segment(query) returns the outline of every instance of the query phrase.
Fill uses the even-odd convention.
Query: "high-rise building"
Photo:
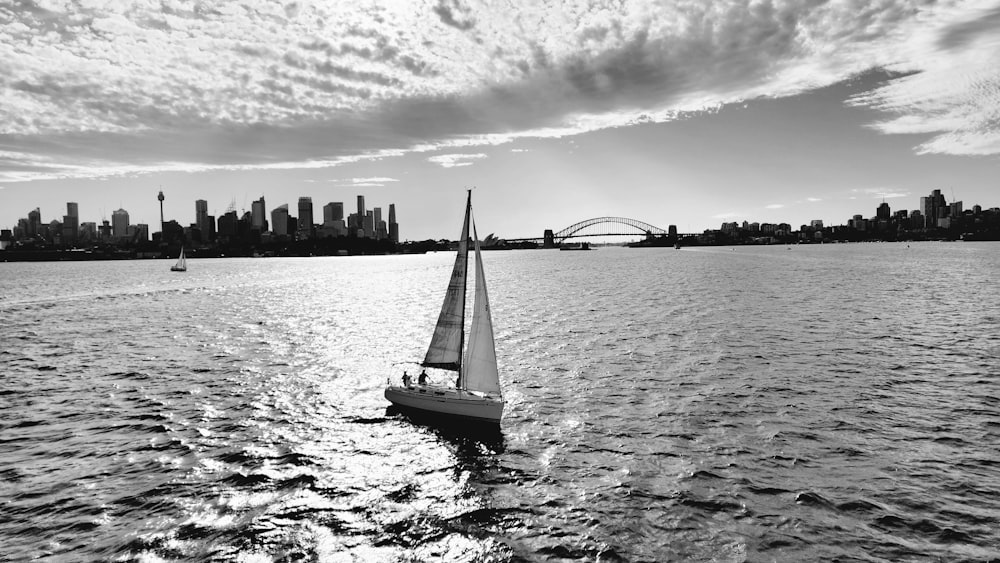
[[[324,223],[335,221],[340,221],[344,219],[344,208],[342,202],[331,202],[324,206]]]
[[[288,219],[289,217],[287,204],[283,204],[271,211],[271,227],[275,236],[286,236],[289,234],[288,227]]]
[[[920,210],[924,217],[926,228],[932,228],[937,227],[938,219],[945,216],[947,207],[945,199],[940,190],[933,190],[929,196],[920,198]]]
[[[195,201],[196,207],[196,225],[201,232],[202,241],[211,241],[210,234],[213,231],[207,209],[207,201],[199,199]]]
[[[312,236],[313,224],[313,209],[311,197],[304,196],[299,198],[298,203],[298,232],[300,238],[309,238]]]
[[[373,211],[368,211],[363,220],[363,228],[364,238],[374,238],[375,234],[375,228],[374,215]]]
[[[266,209],[264,197],[263,196],[258,200],[252,202],[251,213],[251,228],[262,232],[266,232],[269,226],[266,216]]]
[[[80,224],[79,235],[79,240],[82,242],[92,242],[98,240],[97,222],[84,222]]]
[[[396,221],[395,204],[390,204],[389,209],[388,222],[389,220],[388,227],[389,231],[388,234],[390,239],[394,243],[399,243],[399,238],[398,225]]]
[[[885,202],[883,202],[878,206],[876,215],[878,219],[889,219],[891,215],[890,206]]]
[[[40,234],[42,227],[40,208],[36,208],[28,213],[27,228],[27,236],[30,238],[34,237]]]
[[[364,220],[366,216],[365,199],[363,195],[357,195],[357,224],[352,226],[356,227],[354,228],[363,229],[364,227]]]
[[[63,217],[62,234],[64,243],[75,243],[79,237],[79,225],[78,204],[74,202],[67,202],[67,214]]]
[[[239,218],[235,210],[228,211],[217,219],[217,225],[218,223],[217,233],[218,237],[224,241],[228,241],[235,238],[238,233]]]
[[[949,215],[954,218],[961,216],[963,212],[963,201],[953,201],[949,206]]]
[[[129,215],[127,211],[123,209],[119,209],[112,212],[112,234],[114,238],[121,240],[126,238],[128,234],[129,220]]]

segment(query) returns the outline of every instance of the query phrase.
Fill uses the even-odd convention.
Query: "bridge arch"
[[[581,236],[606,236],[617,235],[650,234],[656,236],[667,235],[668,231],[645,222],[634,219],[622,217],[599,217],[578,222],[553,234],[554,243],[559,244],[587,228],[600,225],[604,226],[604,231],[593,235],[577,235]]]

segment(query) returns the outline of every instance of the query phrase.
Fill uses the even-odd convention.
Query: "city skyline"
[[[181,229],[197,228],[203,233],[215,234],[217,221],[221,227],[224,215],[233,215],[237,219],[248,217],[249,224],[260,233],[287,234],[298,233],[299,239],[347,236],[353,228],[361,238],[388,239],[398,243],[409,239],[400,239],[394,202],[388,205],[387,222],[382,220],[382,206],[367,209],[364,195],[357,195],[357,212],[345,214],[344,202],[330,202],[321,206],[323,220],[317,222],[314,205],[309,196],[298,197],[298,218],[289,214],[289,204],[279,204],[268,213],[264,197],[252,202],[251,209],[238,212],[234,209],[218,216],[206,214],[207,201],[200,199],[194,201],[196,220],[187,226],[173,218],[160,218],[163,223],[177,223]],[[967,213],[995,224],[1000,211],[1000,206],[976,202],[967,204],[960,200],[948,201],[940,189],[935,189],[920,197],[915,207],[893,207],[883,199],[872,214],[856,213],[841,222],[828,222],[818,218],[796,226],[785,221],[770,222],[747,219],[740,221],[724,221],[717,227],[702,230],[705,235],[714,232],[734,232],[740,229],[768,233],[788,233],[845,228],[884,233],[905,223],[904,231],[949,230]],[[134,236],[134,229],[142,230],[144,242],[152,233],[148,224],[130,222],[128,210],[120,208],[112,212],[112,220],[107,224],[115,238],[122,239]],[[99,223],[80,220],[77,202],[67,202],[61,228],[74,231],[84,224],[95,230]],[[47,225],[54,221],[46,221],[36,207],[19,221]],[[677,234],[676,225],[668,225],[672,234]],[[160,191],[157,199],[162,203],[166,198]],[[296,224],[289,228],[288,222],[294,219]],[[688,235],[700,233],[680,231]],[[451,240],[448,236],[435,240]],[[18,239],[16,227],[14,239]]]
[[[616,214],[693,233],[730,221],[839,223],[886,200],[915,199],[937,188],[950,200],[993,206],[998,177],[1000,78],[994,62],[1000,52],[1000,1],[920,5],[888,1],[877,6],[713,3],[661,6],[631,3],[622,8],[529,4],[505,11],[444,0],[430,6],[263,6],[256,10],[160,10],[133,6],[82,11],[48,5],[20,11],[0,9],[3,104],[0,111],[0,225],[7,229],[34,207],[55,218],[71,200],[89,217],[128,208],[135,222],[158,224],[157,192],[166,190],[165,214],[179,218],[190,214],[187,202],[205,198],[216,217],[235,198],[239,210],[260,196],[294,206],[298,197],[345,202],[354,194],[396,203],[407,212],[406,240],[454,237],[440,226],[457,222],[465,188],[476,186],[477,214],[485,230],[510,237],[531,236],[593,217]]]

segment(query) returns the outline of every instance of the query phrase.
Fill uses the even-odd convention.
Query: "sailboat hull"
[[[388,386],[385,391],[385,398],[396,406],[425,414],[450,417],[483,422],[500,423],[505,403],[502,399],[482,396],[459,390],[429,386]]]

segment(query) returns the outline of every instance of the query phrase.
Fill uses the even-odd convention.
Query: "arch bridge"
[[[569,238],[584,237],[619,236],[624,236],[640,234],[647,236],[667,236],[668,231],[648,223],[634,219],[622,217],[599,217],[578,222],[557,232],[551,234],[553,244],[560,244]],[[548,231],[544,237],[548,243],[549,235]],[[586,234],[581,232],[587,230]]]
[[[557,232],[547,229],[542,237],[510,238],[504,238],[508,242],[543,242],[545,247],[550,247],[562,244],[568,239],[586,237],[625,236],[643,235],[648,238],[674,235],[678,236],[675,227],[671,225],[669,230],[635,219],[623,217],[599,217],[580,221]]]

